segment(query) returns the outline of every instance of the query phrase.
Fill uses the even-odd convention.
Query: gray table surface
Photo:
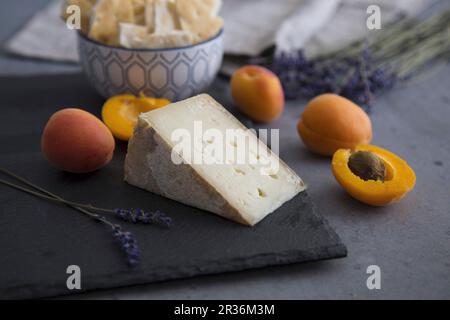
[[[366,206],[352,199],[337,185],[330,171],[330,160],[312,155],[304,148],[297,135],[295,126],[306,101],[289,102],[282,118],[270,124],[271,128],[281,128],[280,135],[282,141],[281,156],[309,184],[309,192],[322,213],[339,234],[348,248],[349,254],[346,259],[249,271],[137,286],[75,295],[71,298],[104,299],[360,299],[366,298],[375,299],[450,298],[450,181],[449,177],[450,155],[450,66],[446,65],[425,78],[419,79],[377,98],[371,117],[373,122],[374,138],[373,143],[390,149],[406,159],[417,173],[417,188],[402,201],[387,208],[374,208]],[[0,44],[10,37],[33,13],[45,4],[47,0],[17,0],[0,2]],[[80,71],[77,65],[59,64],[10,56],[0,50],[0,75],[73,72]],[[369,265],[378,265],[381,269],[381,290],[369,290],[366,285],[367,275],[366,270]]]

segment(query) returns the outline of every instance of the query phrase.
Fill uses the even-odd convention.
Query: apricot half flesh
[[[415,187],[416,175],[410,166],[402,159],[396,155],[382,148],[372,145],[360,145],[352,149],[340,149],[335,152],[332,159],[332,171],[337,181],[351,196],[360,201],[369,205],[380,206],[388,205],[401,199],[410,191]],[[358,176],[359,173],[354,170],[349,166],[349,162],[352,155],[359,152],[367,152],[373,154],[383,162],[382,167],[384,171],[379,177],[375,175],[368,178]],[[370,161],[368,165],[374,165]]]
[[[135,126],[136,126],[138,117],[140,113],[150,111],[165,106],[171,102],[169,100],[149,97],[142,95],[138,97],[131,95],[118,95],[120,96],[115,96],[107,100],[104,105],[102,111],[102,118],[107,127],[109,128],[115,137],[121,140],[127,141],[131,138]]]

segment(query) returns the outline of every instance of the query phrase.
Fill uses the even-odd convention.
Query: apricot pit
[[[366,181],[370,180],[381,181],[385,181],[385,166],[383,161],[377,155],[372,152],[366,151],[356,151],[358,152],[353,152],[349,158],[348,165],[351,171],[356,175],[362,179]]]

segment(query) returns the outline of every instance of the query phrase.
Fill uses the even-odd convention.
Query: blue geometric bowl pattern
[[[223,55],[223,30],[217,36],[204,42],[187,47],[164,49],[130,49],[107,46],[90,39],[78,32],[78,47],[81,65],[91,84],[105,98],[120,94],[132,94],[137,95],[141,92],[150,97],[163,97],[175,101],[181,100],[205,91],[214,80],[222,63]]]

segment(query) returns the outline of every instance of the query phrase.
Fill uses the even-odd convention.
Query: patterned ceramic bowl
[[[162,49],[130,49],[108,46],[92,40],[78,32],[78,43],[81,65],[90,82],[101,95],[106,98],[120,94],[132,94],[137,95],[141,92],[148,96],[155,97],[163,97],[175,101],[183,99],[205,91],[215,78],[222,62],[223,54],[223,29],[215,37],[201,43],[185,47]]]

